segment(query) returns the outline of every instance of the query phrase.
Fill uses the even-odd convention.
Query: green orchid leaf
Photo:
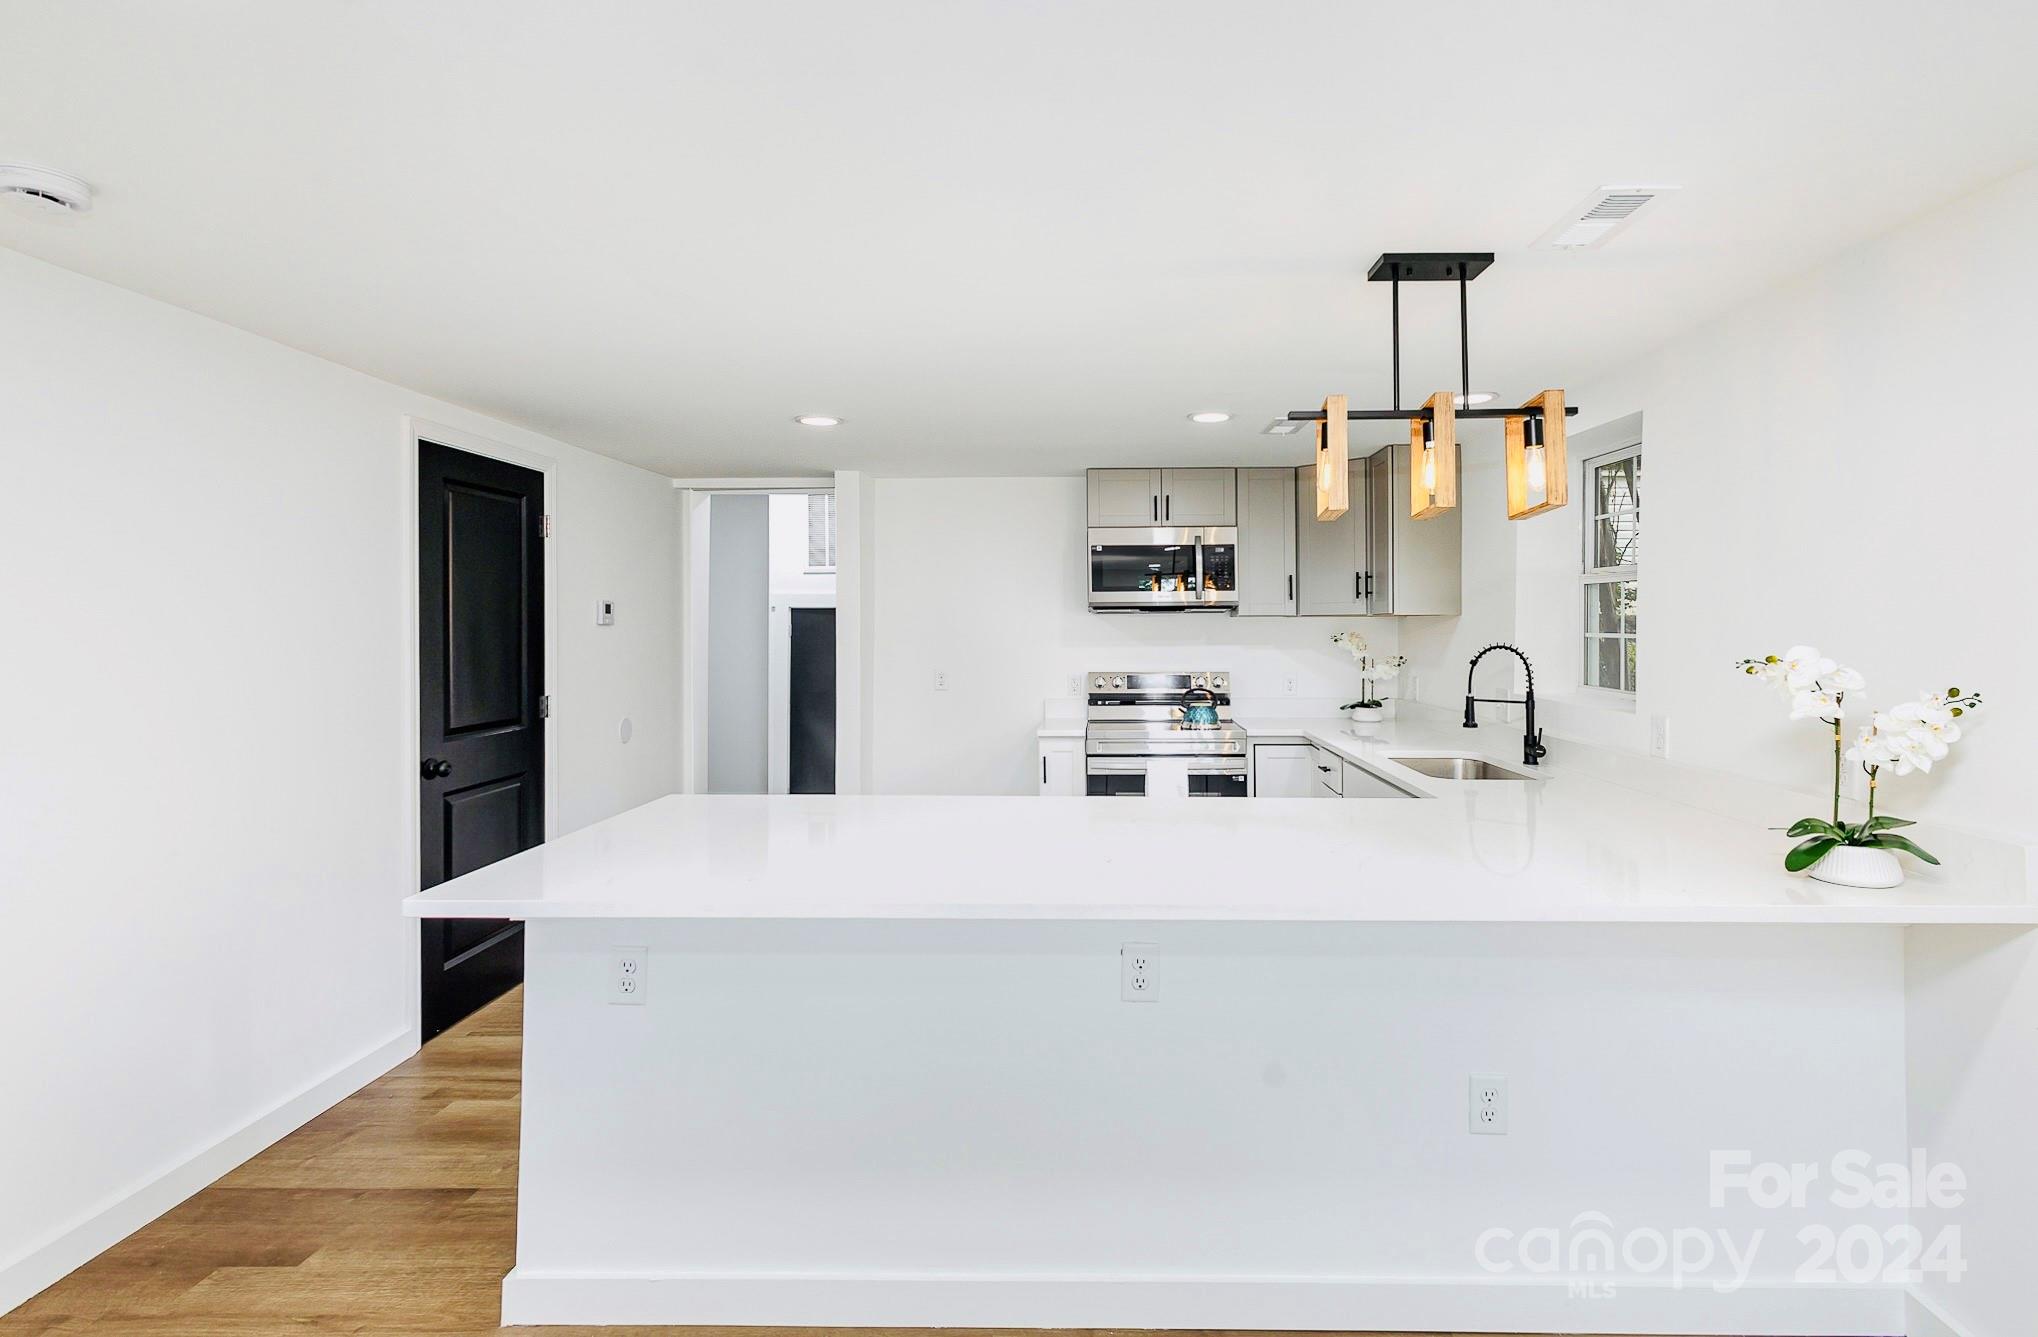
[[[1843,834],[1842,828],[1837,828],[1831,823],[1823,819],[1807,817],[1798,821],[1788,828],[1785,834],[1793,838],[1816,834],[1838,836]]]
[[[1784,863],[1786,870],[1792,872],[1802,871],[1812,865],[1841,842],[1836,838],[1831,836],[1816,836],[1802,842],[1787,853]]]
[[[1878,816],[1868,821],[1865,825],[1865,829],[1870,832],[1881,831],[1915,825],[1914,821],[1888,816]]]
[[[1890,849],[1908,853],[1931,865],[1937,865],[1941,862],[1934,856],[1905,837],[1886,833],[1876,835],[1871,838],[1871,844],[1875,847]]]

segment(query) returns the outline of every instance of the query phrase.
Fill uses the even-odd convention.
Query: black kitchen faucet
[[[1535,766],[1547,752],[1535,723],[1535,697],[1533,668],[1528,658],[1519,648],[1507,643],[1495,643],[1482,649],[1472,657],[1468,670],[1463,728],[1477,728],[1476,703],[1525,704],[1526,710],[1523,758],[1526,765]],[[1473,674],[1481,659],[1495,650],[1504,650],[1520,658],[1528,679],[1524,698],[1478,698],[1473,695]]]

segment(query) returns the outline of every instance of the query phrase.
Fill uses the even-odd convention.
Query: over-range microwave
[[[1238,530],[1234,527],[1091,528],[1088,532],[1088,604],[1096,612],[1187,611],[1235,612],[1238,606],[1237,567]]]

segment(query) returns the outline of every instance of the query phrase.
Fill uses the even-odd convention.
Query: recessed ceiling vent
[[[1534,243],[1536,249],[1588,249],[1603,245],[1630,222],[1636,213],[1658,197],[1676,190],[1674,186],[1651,185],[1647,186],[1605,186],[1589,197]]]
[[[90,211],[93,198],[92,188],[84,181],[68,174],[24,165],[0,163],[0,198],[14,213],[41,218],[67,218]]]
[[[1277,436],[1284,436],[1296,434],[1309,424],[1282,418],[1271,421],[1263,430],[1261,434]]]

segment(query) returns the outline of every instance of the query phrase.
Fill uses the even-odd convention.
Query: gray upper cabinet
[[[1172,468],[1162,470],[1162,523],[1176,525],[1233,526],[1238,523],[1236,488],[1237,470],[1232,468]]]
[[[1088,470],[1088,520],[1090,527],[1193,526],[1235,526],[1238,522],[1236,468],[1127,469],[1121,468]]]
[[[1297,554],[1298,611],[1303,615],[1363,615],[1373,610],[1366,595],[1369,547],[1366,459],[1351,461],[1350,492],[1351,504],[1345,513],[1334,521],[1320,522],[1316,517],[1314,465],[1304,465],[1294,471]]]
[[[1238,469],[1238,583],[1240,616],[1294,616],[1297,610],[1296,525],[1296,476],[1288,467]]]
[[[1162,470],[1114,468],[1088,470],[1088,522],[1091,527],[1149,527],[1160,524]]]
[[[1409,513],[1410,479],[1410,446],[1404,443],[1385,448],[1364,461],[1367,468],[1366,492],[1372,525],[1368,567],[1373,575],[1371,612],[1400,615],[1457,615],[1462,609],[1462,513],[1464,504],[1461,472],[1460,505],[1436,517],[1417,521]],[[1353,485],[1353,497],[1360,495],[1356,479]]]

